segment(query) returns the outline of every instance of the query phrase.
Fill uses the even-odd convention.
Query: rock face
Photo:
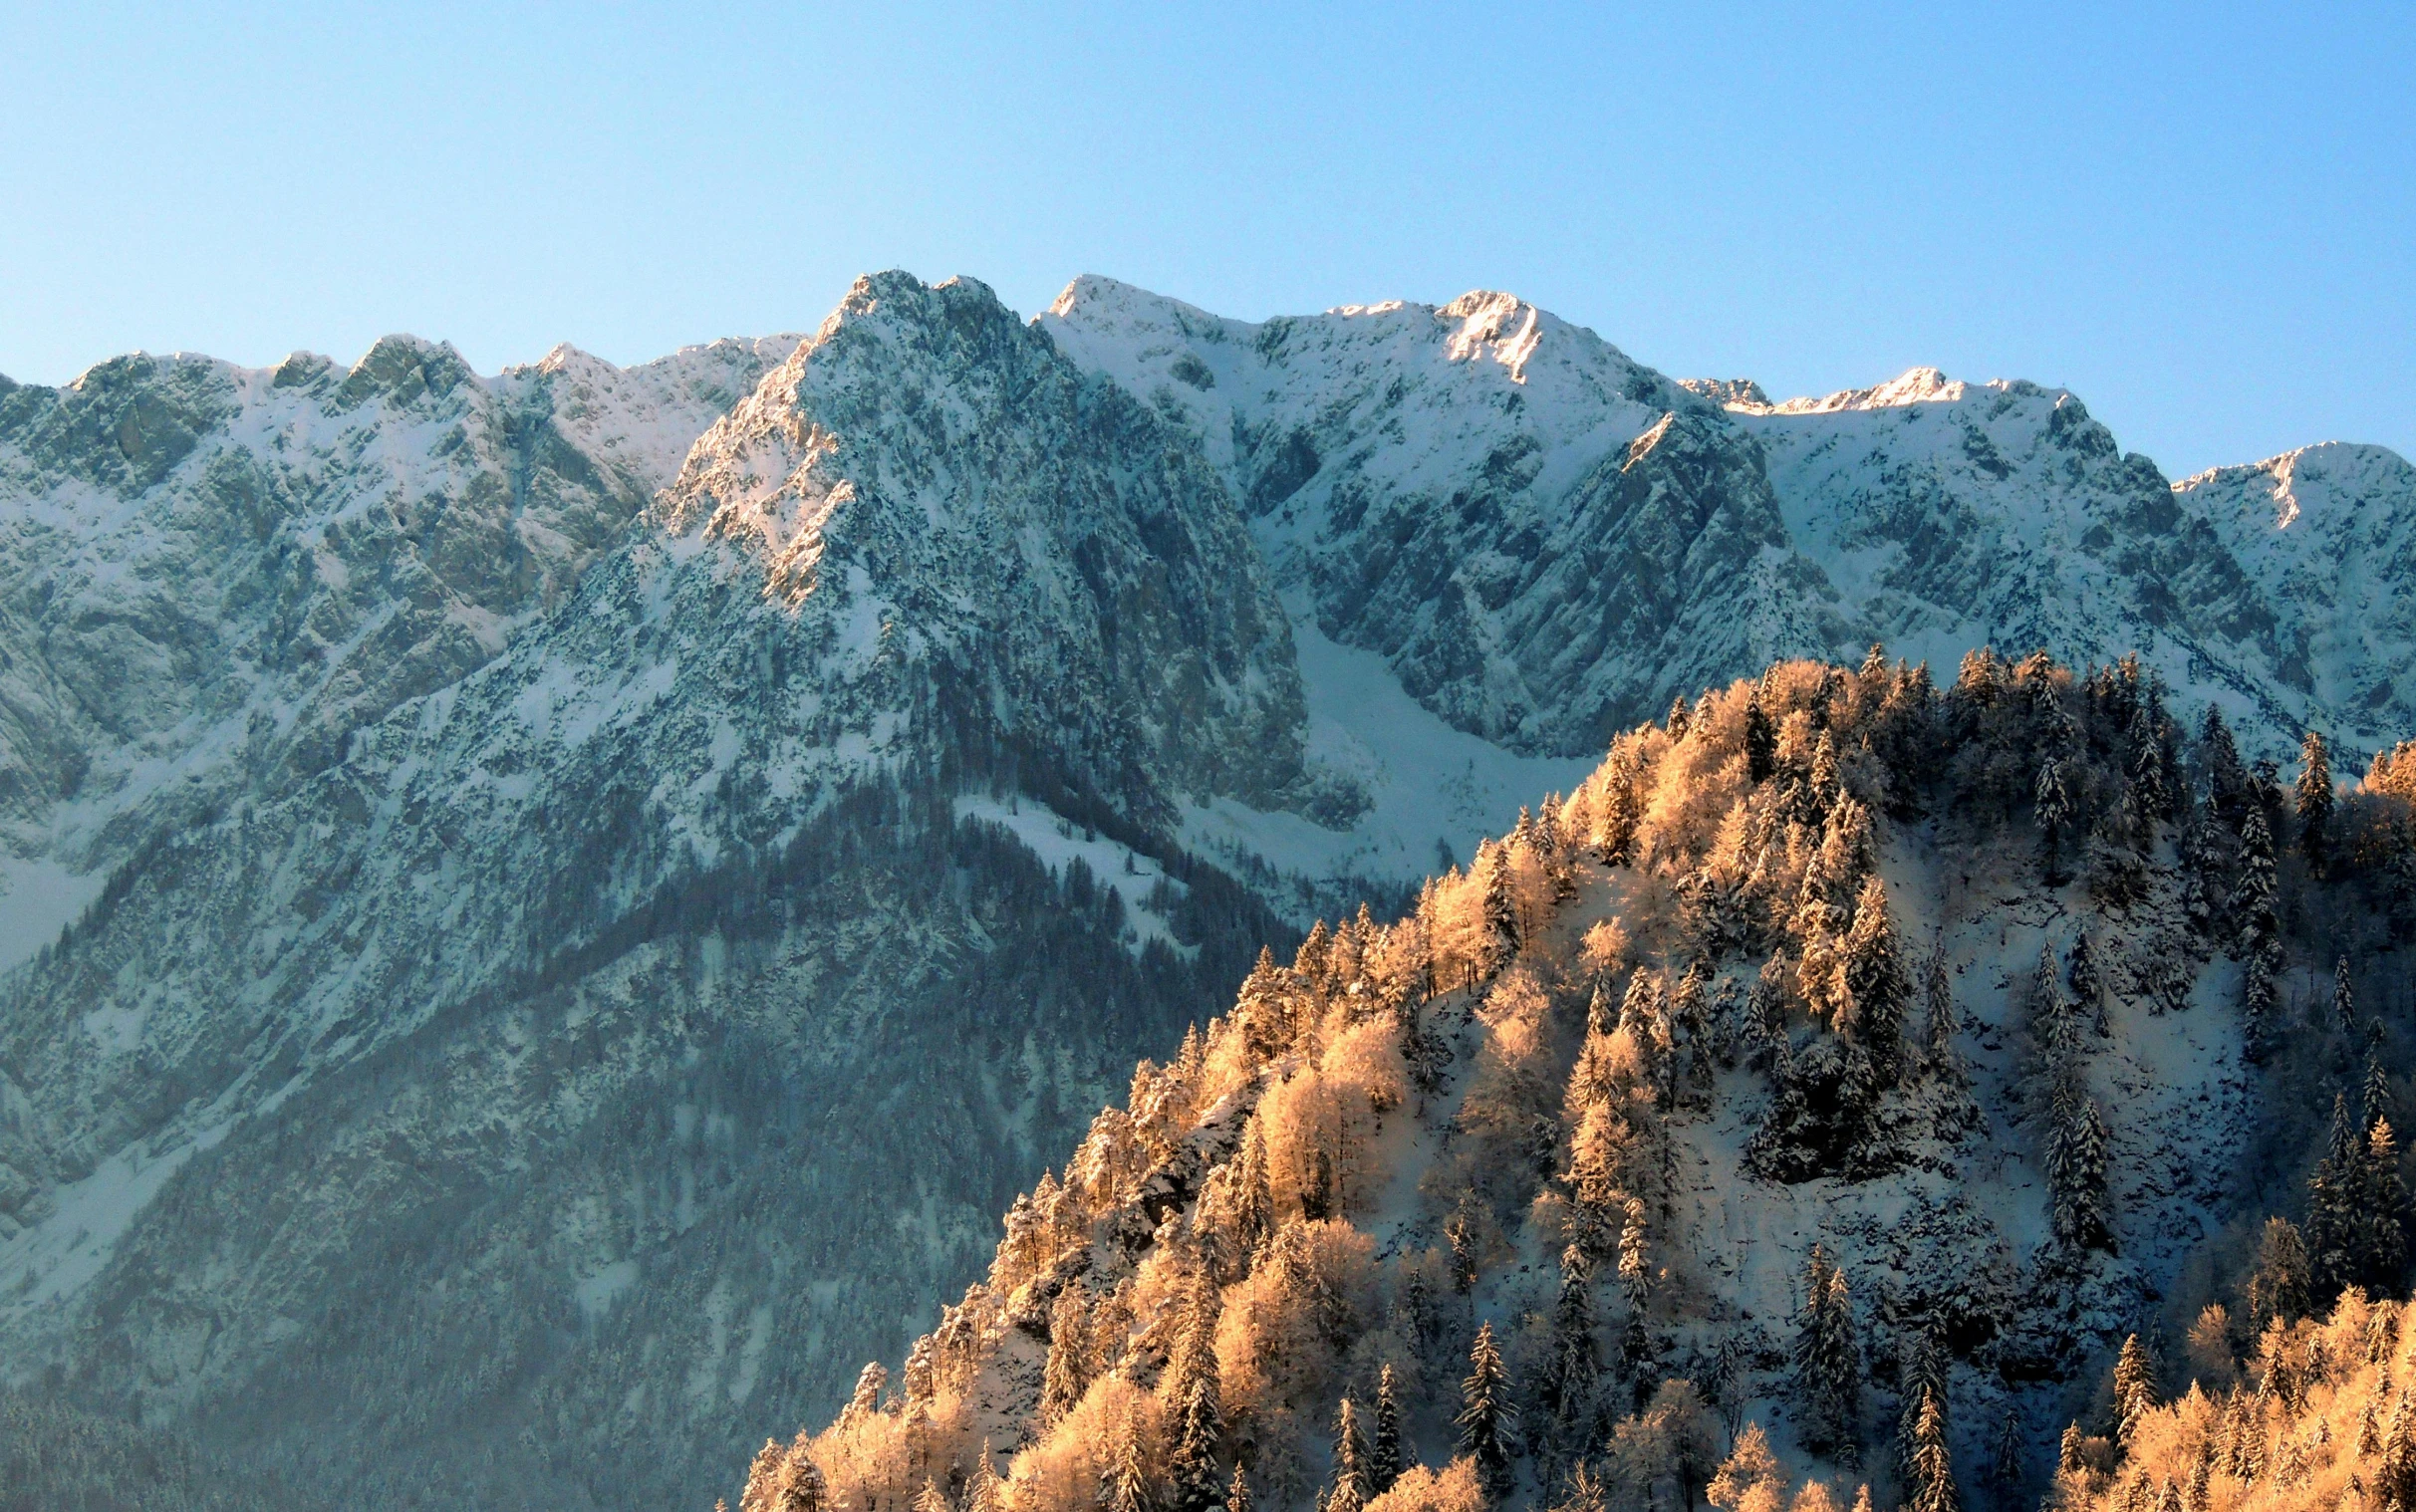
[[[835,1403],[861,1360],[896,1350],[988,1255],[995,1214],[1148,1055],[1161,1056],[1309,915],[1395,894],[1592,766],[1610,732],[1782,653],[1890,642],[1944,661],[1979,640],[2110,656],[2139,642],[2179,690],[2218,694],[2278,745],[2303,716],[2336,720],[2352,748],[2401,717],[2405,627],[2406,464],[2371,449],[2325,448],[2171,488],[2055,392],[1911,380],[1874,393],[1772,406],[1749,383],[1686,387],[1507,295],[1245,325],[1092,278],[1026,324],[975,283],[868,277],[814,337],[714,343],[625,372],[573,351],[480,378],[449,348],[390,337],[348,372],[307,356],[261,372],[185,357],[114,361],[63,389],[0,385],[0,1373],[266,1466],[321,1495],[623,1508],[688,1499],[766,1431]]]

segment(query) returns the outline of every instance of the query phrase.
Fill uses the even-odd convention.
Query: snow
[[[952,808],[956,819],[984,822],[1006,829],[1060,879],[1070,864],[1079,859],[1101,884],[1113,887],[1120,894],[1133,935],[1127,943],[1137,955],[1148,940],[1157,938],[1188,958],[1197,954],[1197,947],[1176,940],[1165,917],[1149,908],[1148,897],[1162,883],[1179,893],[1188,891],[1187,884],[1169,876],[1156,860],[1082,827],[1026,797],[1004,802],[985,796],[959,795]]]
[[[96,1279],[115,1256],[117,1245],[145,1206],[194,1153],[214,1147],[229,1130],[221,1123],[201,1130],[161,1150],[148,1140],[137,1140],[101,1162],[89,1175],[53,1189],[48,1216],[0,1242],[0,1315],[12,1319],[75,1294]]]
[[[107,879],[92,873],[80,875],[53,861],[0,855],[0,972],[23,962],[48,945],[97,898]]]
[[[1506,831],[1520,804],[1536,802],[1544,792],[1572,790],[1597,761],[1523,757],[1450,725],[1410,697],[1381,655],[1336,643],[1320,631],[1296,595],[1287,603],[1309,715],[1306,752],[1310,768],[1352,781],[1372,802],[1347,830],[1326,829],[1295,813],[1254,809],[1227,797],[1184,805],[1183,844],[1203,856],[1255,856],[1285,877],[1312,882],[1357,878],[1410,884],[1443,868],[1442,852],[1465,864],[1482,837]]]

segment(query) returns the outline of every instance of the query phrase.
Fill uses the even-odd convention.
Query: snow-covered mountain
[[[496,1507],[684,1505],[744,1444],[837,1396],[864,1357],[892,1354],[987,1256],[994,1215],[1130,1074],[1224,1000],[1260,946],[1370,896],[1389,903],[1593,768],[1613,730],[1792,651],[1851,656],[1878,636],[1942,661],[1983,640],[2108,657],[2139,643],[2179,691],[2214,690],[2272,746],[2307,715],[2378,745],[2409,692],[2374,693],[2404,635],[2406,576],[2372,569],[2411,516],[2405,463],[2342,447],[2169,488],[2053,392],[1922,382],[1812,405],[1671,381],[1507,295],[1244,325],[1093,278],[1027,324],[974,282],[866,278],[814,336],[717,343],[623,372],[576,352],[482,378],[446,347],[391,337],[348,371],[307,356],[261,372],[185,357],[108,363],[67,388],[0,387],[0,1374],[335,1493]]]
[[[2177,484],[2116,441],[2071,393],[2018,381],[1970,384],[1919,369],[1877,387],[1773,404],[1748,380],[1671,382],[1584,331],[1503,294],[1475,292],[1441,308],[1393,302],[1250,326],[1102,279],[1073,283],[1040,321],[1077,360],[1112,376],[1195,429],[1244,501],[1278,578],[1334,639],[1381,653],[1414,695],[1445,719],[1515,749],[1576,757],[1696,689],[1788,653],[1856,659],[1873,640],[1947,667],[1973,646],[2108,661],[2134,650],[2184,695],[2222,703],[2258,746],[2292,747],[2307,726],[2370,752],[2416,722],[2416,706],[2388,669],[2407,618],[2408,464],[2378,447],[2322,447]],[[2315,478],[2304,525],[2284,503],[2298,473]]]

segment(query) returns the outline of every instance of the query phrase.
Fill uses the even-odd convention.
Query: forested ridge
[[[1785,661],[1619,736],[1594,774],[1424,887],[1413,912],[1317,924],[1288,965],[1263,953],[1230,1007],[1135,1076],[1063,1166],[1013,1203],[992,1265],[891,1374],[870,1364],[837,1420],[764,1445],[739,1497],[740,1512],[1243,1512],[1249,1508],[1773,1508],[2024,1506],[2114,1497],[2126,1508],[2333,1501],[2351,1458],[2416,1465],[2416,1409],[2379,1405],[2408,1268],[2406,1183],[2391,1120],[2408,1095],[2409,982],[2400,942],[2416,927],[2416,744],[2382,753],[2353,781],[2310,733],[2294,771],[2242,759],[2219,711],[2185,717],[2135,661],[2085,670],[1974,652],[1948,688],[1875,649],[1859,668]],[[2365,1474],[2371,1505],[2403,1505],[2416,1477]],[[2330,1420],[2339,1463],[2322,1452],[2323,1402],[2356,1399],[2365,1424]]]

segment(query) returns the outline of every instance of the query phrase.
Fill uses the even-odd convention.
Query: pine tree
[[[1389,1363],[1381,1369],[1376,1401],[1376,1421],[1369,1462],[1369,1490],[1371,1497],[1389,1491],[1405,1469],[1407,1461],[1394,1368]]]
[[[2034,820],[2038,830],[2043,884],[2051,888],[2068,880],[2061,863],[2063,834],[2075,818],[2072,776],[2062,755],[2052,751],[2041,760],[2033,787]]]
[[[1624,1203],[1624,1220],[1620,1236],[1618,1270],[1625,1305],[1621,1341],[1621,1365],[1640,1397],[1647,1387],[1645,1367],[1653,1355],[1649,1321],[1651,1273],[1643,1200],[1630,1195]]]
[[[2276,976],[2278,951],[2260,945],[2250,951],[2243,963],[2242,1037],[2244,1054],[2252,1063],[2261,1061],[2271,1052],[2274,1036],[2274,1013],[2277,999]]]
[[[1513,1457],[1516,1452],[1517,1420],[1508,1378],[1488,1321],[1481,1325],[1471,1350],[1471,1374],[1462,1382],[1463,1407],[1455,1421],[1461,1432],[1460,1447],[1471,1457],[1488,1499],[1499,1503],[1515,1489]]]
[[[1917,1483],[1915,1461],[1920,1445],[1920,1421],[1925,1404],[1934,1400],[1944,1406],[1946,1380],[1944,1362],[1927,1328],[1914,1328],[1903,1331],[1904,1344],[1899,1369],[1899,1408],[1894,1470],[1899,1484],[1909,1489]]]
[[[2273,836],[2261,806],[2251,803],[2242,827],[2241,876],[2230,906],[2241,930],[2239,951],[2244,958],[2278,937],[2281,925],[2275,907],[2277,888]]]
[[[1181,1412],[1171,1466],[1173,1512],[1215,1512],[1223,1485],[1217,1466],[1218,1447],[1224,1431],[1219,1374],[1213,1344],[1215,1309],[1212,1291],[1203,1283],[1193,1301],[1170,1369],[1173,1399],[1180,1404]]]
[[[2113,1370],[2112,1394],[2116,1441],[2127,1445],[2135,1429],[2144,1416],[2158,1406],[2153,1369],[2137,1334],[2126,1337]]]
[[[1960,1512],[1960,1500],[1954,1477],[1939,1397],[1935,1391],[1924,1387],[1916,1434],[1907,1506],[1910,1512]]]
[[[2302,744],[2302,770],[2295,787],[2295,804],[2301,847],[2315,876],[2323,877],[2328,860],[2329,832],[2335,801],[2326,745],[2320,733],[2307,731]]]

